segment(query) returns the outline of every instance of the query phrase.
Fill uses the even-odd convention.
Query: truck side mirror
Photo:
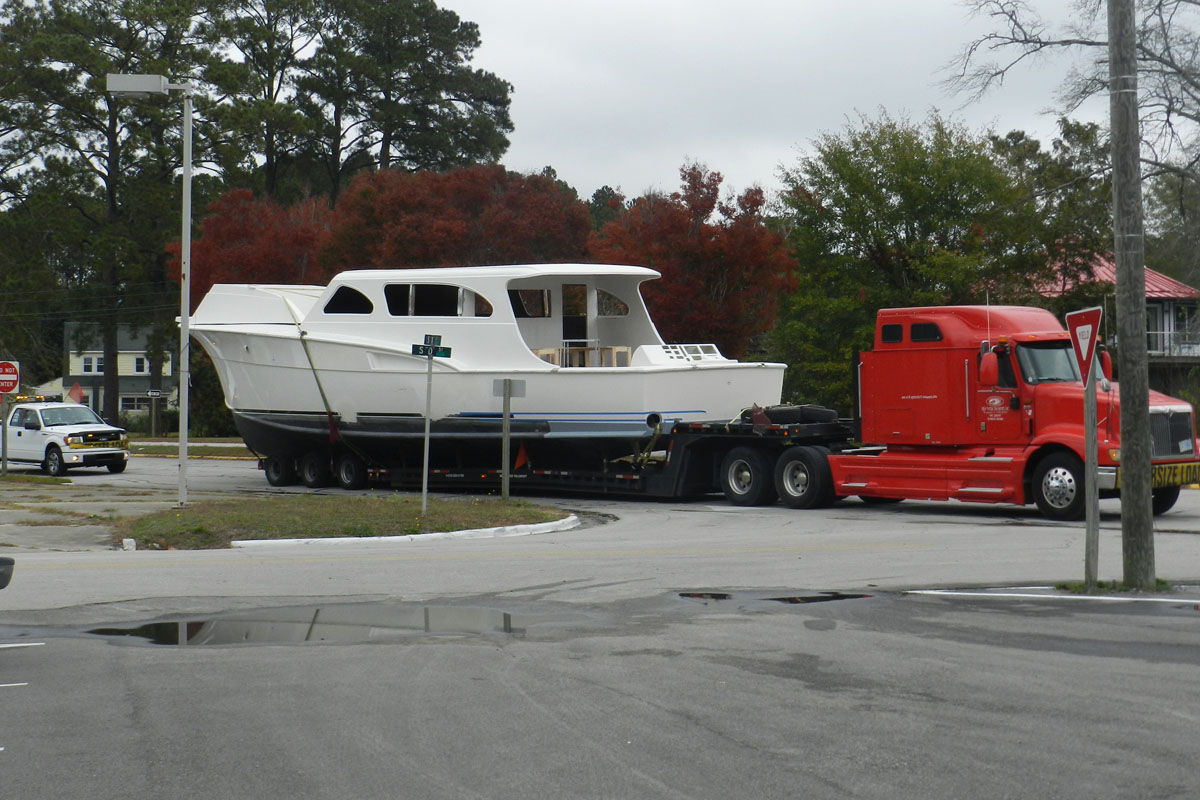
[[[979,379],[981,384],[985,386],[996,386],[998,383],[998,356],[993,352],[990,351],[982,354],[979,367]]]
[[[1110,353],[1106,350],[1101,350],[1098,354],[1101,371],[1106,380],[1111,381],[1112,379],[1112,361]]]

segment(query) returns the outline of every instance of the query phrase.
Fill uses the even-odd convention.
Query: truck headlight
[[[70,446],[79,445],[83,443],[84,439],[83,435],[69,435],[65,437],[65,443]]]
[[[1108,451],[1108,455],[1110,460],[1115,463],[1119,463],[1121,459],[1121,448],[1110,448]]]

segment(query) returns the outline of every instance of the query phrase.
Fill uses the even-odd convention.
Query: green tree
[[[934,115],[921,125],[883,115],[877,120],[862,119],[839,134],[826,134],[814,142],[813,153],[783,172],[785,187],[779,217],[800,267],[797,291],[788,297],[770,344],[772,356],[791,364],[784,391],[790,399],[826,404],[848,412],[851,353],[870,347],[875,311],[883,307],[942,304],[974,300],[995,271],[989,256],[990,235],[1002,222],[1003,210],[1014,199],[1010,182],[992,156],[987,141]]]
[[[168,107],[150,102],[133,105],[105,94],[106,72],[186,73],[202,54],[194,34],[197,6],[186,3],[161,8],[151,3],[129,2],[115,6],[93,0],[10,0],[0,8],[0,41],[16,45],[0,48],[0,105],[7,134],[4,150],[22,171],[5,185],[37,186],[39,192],[55,192],[55,201],[76,216],[78,243],[70,270],[80,272],[91,297],[77,307],[99,323],[105,360],[105,416],[117,418],[116,330],[119,321],[167,324],[162,299],[166,286],[162,246],[169,236],[178,235],[177,214],[163,198],[172,195],[179,126]]]

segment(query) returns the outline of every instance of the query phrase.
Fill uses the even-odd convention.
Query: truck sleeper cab
[[[861,442],[872,446],[829,456],[829,464],[836,495],[857,495],[875,500],[920,499],[1022,504],[1035,503],[1043,514],[1054,519],[1077,519],[1083,515],[1084,435],[1082,401],[1084,389],[1068,335],[1051,313],[1037,308],[961,306],[880,310],[872,352],[862,354],[856,368]],[[1150,401],[1154,471],[1153,511],[1158,515],[1172,508],[1182,485],[1200,478],[1192,406],[1153,391]],[[1120,459],[1118,387],[1109,381],[1107,367],[1097,395],[1097,430],[1100,496],[1118,496]]]

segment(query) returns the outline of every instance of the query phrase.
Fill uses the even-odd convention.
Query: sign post
[[[511,408],[511,401],[513,397],[523,398],[525,394],[525,380],[505,379],[493,380],[493,395],[503,397],[502,415],[501,472],[501,495],[504,500],[509,499],[510,481],[510,472]]]
[[[1066,320],[1075,355],[1079,365],[1084,384],[1085,471],[1085,517],[1086,523],[1085,546],[1085,591],[1092,592],[1097,588],[1098,552],[1098,463],[1096,393],[1096,383],[1093,373],[1095,358],[1095,348],[1103,309],[1095,307],[1066,314]]]
[[[7,361],[0,361],[0,476],[7,476],[7,442],[8,414],[10,407],[8,395],[18,391],[20,382],[19,362]]]
[[[422,481],[422,503],[421,512],[423,517],[427,511],[428,481],[430,463],[430,437],[431,430],[433,357],[447,358],[451,356],[451,348],[441,346],[441,336],[426,334],[422,345],[412,344],[412,354],[426,357],[427,363],[426,400]]]

